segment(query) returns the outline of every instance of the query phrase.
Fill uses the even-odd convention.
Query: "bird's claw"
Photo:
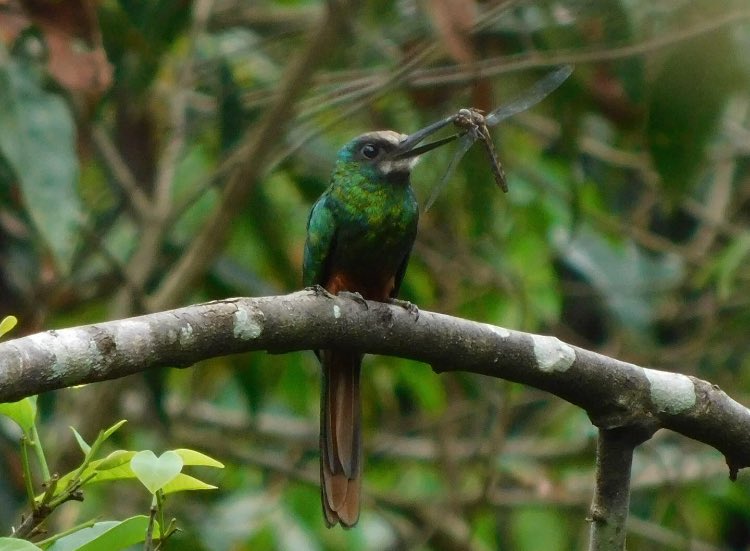
[[[322,286],[318,284],[316,284],[309,287],[305,288],[306,291],[310,291],[316,296],[323,296],[327,298],[332,299],[336,297],[329,292]]]
[[[390,304],[398,306],[404,308],[407,312],[415,317],[415,322],[419,319],[420,313],[418,306],[409,301],[402,300],[394,298],[389,299]]]
[[[367,310],[369,310],[369,306],[365,298],[358,292],[344,291],[339,291],[338,296],[351,299],[360,304]]]

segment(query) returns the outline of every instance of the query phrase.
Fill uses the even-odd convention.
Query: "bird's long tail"
[[[320,352],[323,374],[323,386],[321,394],[321,428],[320,433],[321,463],[321,495],[324,514],[329,527],[339,523],[346,527],[354,526],[359,519],[361,480],[361,431],[360,372],[362,356],[360,353],[338,350],[325,350]]]

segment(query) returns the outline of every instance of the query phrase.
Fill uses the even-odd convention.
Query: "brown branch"
[[[295,453],[309,457],[318,447],[318,426],[310,420],[291,419],[287,416],[265,413],[251,419],[243,413],[215,408],[205,402],[188,407],[185,403],[170,412],[175,438],[184,445],[209,452],[213,455],[280,474],[289,479],[317,487],[319,483],[317,468],[311,461],[295,461],[288,451],[276,449],[272,452],[258,452],[255,440],[259,438],[286,442]],[[464,488],[458,500],[430,500],[417,496],[404,497],[400,492],[382,493],[369,486],[365,492],[368,505],[379,507],[390,522],[396,521],[389,511],[397,511],[415,521],[413,512],[432,509],[470,508],[479,504],[487,504],[502,510],[499,514],[521,507],[550,507],[583,509],[586,502],[591,502],[591,476],[587,472],[574,477],[571,484],[559,480],[555,495],[546,495],[536,489],[494,489],[486,496],[474,489]],[[671,461],[672,473],[665,473],[662,468],[651,469],[650,480],[642,481],[643,471],[630,482],[633,492],[640,488],[652,489],[656,486],[680,484],[694,484],[696,480],[713,481],[719,473],[713,465],[708,469],[695,465],[695,455],[677,452],[682,459],[691,463],[686,472],[678,473],[687,467]],[[719,551],[715,547],[630,515],[628,522],[628,532],[666,547],[694,549],[698,551]],[[411,437],[387,436],[387,443],[377,431],[369,441],[367,454],[385,455],[393,459],[424,459],[435,462],[434,440],[416,445],[423,450],[414,455]],[[511,439],[503,452],[512,455],[521,453],[526,457],[544,457],[549,460],[559,456],[559,446],[570,446],[569,442],[554,440],[548,442],[532,437]],[[405,449],[397,451],[392,443],[400,439]],[[583,448],[579,443],[574,453],[579,456]],[[411,533],[410,524],[404,519],[404,528]],[[467,453],[461,460],[471,460]],[[381,440],[383,447],[372,440]],[[465,447],[463,443],[457,443],[458,448]],[[697,476],[701,472],[706,476]]]
[[[325,16],[297,58],[290,64],[273,102],[258,125],[245,139],[239,150],[239,161],[230,175],[217,208],[153,297],[151,303],[152,309],[158,310],[177,303],[187,290],[200,278],[219,252],[227,238],[234,219],[242,212],[251,191],[264,174],[269,158],[281,136],[284,125],[293,117],[295,101],[306,91],[306,85],[319,65],[326,59],[326,55],[337,42],[348,10],[348,2],[330,0]]]
[[[319,448],[319,425],[316,420],[266,413],[249,416],[245,413],[215,407],[204,402],[188,402],[177,404],[171,400],[168,409],[172,429],[176,432],[178,441],[200,448],[205,435],[219,435],[225,446],[233,446],[240,441],[251,450],[257,440],[287,447],[301,453],[312,453]],[[669,433],[661,432],[651,439],[647,449],[639,448],[634,459],[642,465],[631,481],[631,491],[650,491],[658,488],[682,486],[714,480],[726,472],[726,465],[713,450],[687,453],[685,447],[666,450],[660,445],[658,457],[654,457],[654,449],[663,438],[670,438]],[[478,459],[496,465],[500,455],[525,458],[539,464],[551,464],[567,461],[587,453],[590,446],[588,437],[581,434],[577,439],[514,435],[506,441],[501,452],[495,451],[492,440],[486,439],[478,447],[473,438],[456,438],[451,444],[458,461],[475,465]],[[416,435],[410,432],[409,436],[377,429],[369,432],[365,445],[367,454],[394,460],[422,461],[434,463],[439,455],[434,438]],[[582,471],[579,475],[567,477],[564,482],[558,481],[554,498],[532,489],[521,492],[523,503],[539,504],[547,500],[560,500],[569,505],[582,505],[591,502],[591,477],[589,471]],[[460,504],[475,502],[485,496],[484,500],[493,505],[508,507],[521,502],[509,497],[509,489],[487,484],[480,494],[474,489],[463,494]]]
[[[269,169],[273,169],[279,164],[311,140],[337,125],[349,119],[366,105],[370,105],[376,99],[402,83],[434,54],[437,49],[433,46],[429,46],[417,52],[407,59],[402,59],[399,68],[388,75],[387,79],[369,86],[362,94],[362,98],[358,101],[340,109],[324,122],[319,122],[308,128],[300,126],[297,130],[298,136],[269,162]],[[320,110],[328,110],[331,104],[319,104]],[[305,118],[310,114],[306,111]]]
[[[322,296],[313,291],[303,291],[284,296],[228,299],[123,320],[46,332],[0,343],[0,401],[8,401],[54,389],[121,377],[152,368],[171,366],[189,366],[204,359],[242,352],[264,350],[274,353],[334,347],[348,347],[372,353],[397,356],[440,366],[440,371],[466,371],[509,380],[545,390],[586,410],[593,423],[601,429],[627,428],[649,434],[664,427],[710,445],[724,453],[733,478],[737,470],[750,465],[750,411],[709,382],[679,374],[644,368],[563,343],[556,338],[519,332],[422,310],[418,319],[400,307],[370,301],[366,306],[347,298]]]
[[[404,84],[411,88],[427,88],[444,85],[462,85],[474,82],[479,78],[489,78],[523,70],[537,69],[566,64],[582,64],[625,59],[660,51],[735,24],[750,18],[750,10],[743,9],[725,13],[720,16],[674,32],[661,34],[657,37],[625,45],[602,48],[559,50],[552,52],[525,52],[488,58],[471,65],[454,65],[416,70]],[[355,71],[344,69],[336,71],[324,72],[315,78],[316,92],[322,95],[315,104],[316,107],[335,98],[340,101],[350,94],[361,99],[359,90],[372,86],[383,79],[388,70],[374,71]],[[251,105],[256,106],[264,105],[271,101],[272,91],[254,93]],[[326,93],[319,93],[318,89],[325,89]]]
[[[141,188],[135,177],[125,161],[120,154],[107,133],[100,125],[94,125],[91,130],[90,136],[95,147],[104,164],[106,169],[110,171],[115,181],[120,187],[139,218],[146,217],[151,210],[150,201]]]
[[[194,66],[197,54],[197,44],[205,29],[213,0],[199,0],[192,5],[192,21],[189,33],[189,45],[175,86],[172,91],[169,113],[170,132],[164,148],[160,155],[157,165],[153,191],[148,198],[148,208],[142,212],[139,230],[140,237],[134,252],[129,260],[127,273],[128,279],[138,288],[144,288],[158,262],[168,228],[169,218],[173,208],[173,182],[178,163],[184,149],[187,131],[187,123],[188,97],[193,80]],[[112,311],[118,316],[127,315],[133,313],[134,298],[126,287],[116,295]]]
[[[675,549],[683,549],[693,551],[722,551],[722,548],[710,544],[658,525],[631,515],[628,521],[628,528],[631,534],[635,534],[644,539],[650,540],[664,549],[670,548]]]
[[[544,52],[524,53],[481,60],[467,69],[462,66],[452,66],[443,68],[427,69],[420,72],[410,81],[410,85],[418,88],[449,84],[457,84],[470,82],[478,78],[488,78],[524,69],[547,67],[565,64],[581,64],[622,59],[658,51],[718,30],[750,18],[750,10],[744,9],[725,13],[720,16],[680,30],[637,43],[610,48],[597,48],[589,50],[557,50],[549,56]]]

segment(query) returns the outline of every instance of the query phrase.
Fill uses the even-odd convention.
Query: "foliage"
[[[574,77],[540,105],[492,130],[511,190],[499,193],[480,147],[473,147],[432,209],[421,216],[418,240],[402,288],[402,297],[426,308],[518,329],[547,333],[622,359],[710,379],[745,404],[750,394],[748,343],[750,160],[750,63],[750,14],[743,0],[555,2],[364,2],[341,9],[345,29],[266,132],[267,155],[254,157],[254,144],[297,56],[309,50],[310,36],[326,6],[321,0],[105,2],[16,2],[17,11],[0,11],[0,317],[13,311],[21,321],[14,336],[227,296],[272,294],[298,288],[308,208],[325,187],[337,148],[358,133],[386,126],[407,133],[468,105],[487,110],[508,101],[556,64],[575,63]],[[165,370],[130,380],[72,389],[5,407],[24,430],[26,449],[60,467],[55,494],[85,484],[86,502],[65,504],[70,513],[51,517],[58,534],[94,517],[124,518],[140,528],[142,509],[130,486],[96,481],[133,478],[132,450],[183,446],[206,450],[227,464],[216,492],[198,492],[170,502],[186,531],[171,538],[180,549],[536,549],[582,548],[592,480],[594,429],[581,411],[535,391],[477,377],[434,374],[425,366],[378,356],[364,360],[365,511],[356,530],[324,529],[317,487],[318,365],[312,354],[219,358],[190,370]],[[636,454],[630,542],[637,549],[687,548],[692,540],[723,548],[746,547],[749,503],[746,478],[731,486],[721,456],[667,434],[659,434]],[[0,469],[0,525],[8,533],[28,493],[17,454],[2,453]],[[452,150],[427,154],[412,177],[422,204],[446,169]],[[83,439],[126,416],[130,429],[106,437],[117,449],[106,455]],[[247,158],[260,176],[242,181],[242,201],[222,200]],[[16,428],[0,423],[0,450],[11,450]],[[197,481],[180,472],[173,487],[197,488]],[[175,449],[185,466],[203,460]],[[152,490],[164,481],[141,471]],[[80,432],[66,438],[59,427],[72,425]],[[140,455],[157,472],[160,458]]]
[[[169,450],[157,458],[151,450],[135,451],[115,450],[104,458],[96,459],[102,446],[126,421],[120,421],[100,433],[91,446],[71,427],[72,431],[84,457],[80,465],[65,475],[50,475],[45,452],[36,428],[37,401],[35,396],[12,403],[0,404],[0,415],[4,415],[16,422],[23,432],[21,439],[21,455],[24,479],[31,511],[24,516],[21,525],[13,530],[12,537],[0,538],[0,550],[6,551],[28,549],[56,551],[80,550],[91,551],[110,551],[129,548],[133,544],[145,542],[146,550],[163,548],[163,543],[177,530],[174,519],[167,525],[164,520],[164,502],[166,494],[180,491],[213,489],[217,488],[181,472],[184,466],[192,465],[224,468],[221,463],[199,452],[187,449]],[[94,483],[134,478],[139,480],[153,497],[150,516],[137,515],[121,521],[87,521],[56,535],[39,539],[45,532],[43,526],[49,515],[67,501],[83,501],[83,489]],[[27,447],[32,447],[38,460],[41,473],[43,493],[34,496],[33,477]],[[36,540],[35,545],[26,540]]]

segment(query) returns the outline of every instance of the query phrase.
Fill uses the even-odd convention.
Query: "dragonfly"
[[[503,167],[495,151],[489,129],[507,119],[532,107],[543,100],[569,78],[573,71],[573,67],[565,64],[551,72],[531,86],[525,93],[509,103],[501,106],[485,116],[481,110],[470,108],[463,108],[456,113],[424,128],[422,132],[410,136],[408,140],[416,142],[448,125],[452,124],[459,129],[458,133],[411,150],[411,155],[423,149],[428,150],[437,145],[459,139],[458,146],[442,178],[434,188],[425,206],[425,212],[430,208],[455,171],[459,162],[476,141],[480,141],[490,163],[496,183],[504,192],[508,191],[507,181]]]

